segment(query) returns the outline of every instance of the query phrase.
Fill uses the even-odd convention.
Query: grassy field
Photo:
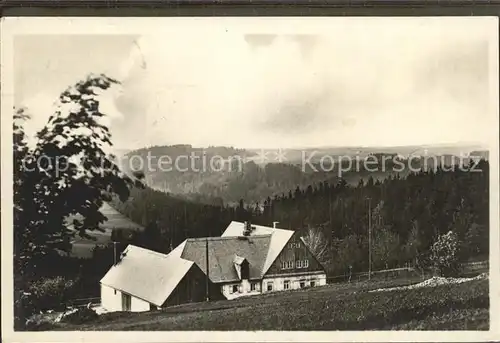
[[[381,287],[389,287],[407,284],[413,280],[403,280],[384,280],[351,284],[337,284],[302,290],[289,291],[225,301],[189,304],[169,308],[163,311],[139,313],[128,313],[118,312],[102,315],[94,322],[83,325],[56,324],[54,330],[363,330],[489,330],[489,303],[488,280],[478,280],[459,284],[400,291],[368,292]]]

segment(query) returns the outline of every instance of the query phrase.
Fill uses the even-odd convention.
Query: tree
[[[374,267],[382,269],[394,264],[398,261],[399,256],[400,244],[399,236],[391,231],[389,226],[384,223],[383,211],[385,202],[382,199],[372,211],[372,230],[373,240],[371,244],[372,256],[372,263]]]
[[[459,270],[459,249],[460,243],[456,233],[452,231],[449,232],[438,237],[438,238],[431,248],[431,260],[436,270],[442,276],[453,276],[457,274]]]
[[[476,256],[487,256],[489,249],[489,231],[487,227],[475,223],[470,226],[465,235],[465,238],[462,245],[463,249],[463,258],[466,259]]]
[[[29,262],[29,257],[35,253],[36,246],[29,246],[28,242],[34,241],[35,231],[29,230],[27,225],[31,223],[28,216],[35,215],[31,220],[36,220],[36,204],[30,196],[29,191],[34,188],[34,179],[28,171],[33,169],[34,160],[29,156],[30,152],[27,144],[27,140],[23,124],[31,118],[25,113],[25,109],[19,109],[14,112],[13,129],[13,167],[14,165],[13,180],[14,230],[14,269],[18,277],[23,275],[26,266]]]
[[[407,260],[411,260],[415,266],[419,265],[418,258],[421,252],[422,246],[422,242],[420,238],[418,222],[413,220],[412,226],[412,230],[411,230],[406,243],[403,249]]]
[[[158,226],[156,221],[152,221],[146,226],[144,231],[138,234],[138,243],[145,248],[149,249],[154,251],[161,252],[168,246],[162,237],[160,228]]]
[[[333,260],[335,272],[346,273],[351,265],[353,271],[360,271],[364,265],[363,261],[363,251],[359,237],[353,234],[351,234],[343,239],[335,241],[333,245],[335,255]]]
[[[99,229],[99,224],[107,219],[99,210],[104,201],[110,201],[115,194],[124,202],[129,196],[129,188],[133,186],[142,187],[139,175],[128,176],[121,172],[113,161],[113,156],[106,154],[104,149],[111,144],[111,135],[107,127],[100,120],[106,115],[100,111],[98,95],[118,82],[103,75],[89,75],[86,79],[75,84],[60,95],[57,109],[46,125],[37,135],[38,142],[33,149],[28,146],[23,126],[29,118],[25,109],[15,110],[13,132],[14,192],[14,258],[15,278],[14,282],[15,322],[18,328],[23,328],[24,319],[31,314],[32,293],[26,292],[36,274],[43,274],[44,267],[51,267],[61,259],[60,252],[70,252],[72,236],[89,237],[85,230]]]
[[[400,243],[398,235],[392,232],[387,228],[383,228],[382,230],[376,231],[374,235],[374,239],[372,243],[372,254],[373,264],[375,268],[387,268],[394,265],[398,260],[399,257]]]
[[[309,248],[315,257],[323,264],[327,263],[329,253],[328,248],[328,243],[325,238],[322,232],[318,228],[309,227],[305,235],[303,238],[306,244]]]
[[[76,234],[83,237],[89,237],[85,230],[99,229],[99,224],[107,220],[99,210],[104,201],[110,201],[114,193],[124,201],[129,195],[129,188],[134,185],[141,186],[140,181],[134,176],[126,176],[112,161],[113,157],[105,153],[104,149],[111,144],[111,135],[107,127],[100,120],[106,115],[100,111],[98,95],[118,82],[103,75],[91,75],[69,88],[60,95],[57,109],[46,125],[37,135],[38,142],[33,150],[25,144],[25,137],[22,125],[28,118],[21,109],[15,113],[14,132],[14,164],[15,168],[14,199],[15,261],[20,273],[26,273],[35,268],[44,259],[51,256],[57,256],[60,251],[69,251],[71,238]]]

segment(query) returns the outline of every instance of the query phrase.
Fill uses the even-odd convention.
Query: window
[[[286,261],[282,262],[282,269],[293,269],[294,262],[292,261]]]
[[[304,288],[305,286],[305,281],[300,281],[300,285],[299,283],[300,287],[300,288]]]
[[[252,282],[250,285],[250,290],[252,291],[256,291],[256,283]]]
[[[284,289],[286,290],[290,288],[290,282],[289,280],[285,280],[284,283]]]
[[[268,282],[267,285],[267,291],[272,291],[273,289],[273,284],[272,282]]]
[[[309,261],[307,260],[299,260],[297,261],[296,262],[296,268],[307,268],[309,265]]]
[[[238,285],[232,285],[232,293],[237,293],[239,289]]]
[[[131,296],[127,294],[123,293],[122,294],[122,311],[130,311],[131,309]]]
[[[316,283],[314,280],[310,282],[310,286],[313,287],[315,287]]]
[[[294,243],[290,243],[290,248],[300,248],[300,246],[301,246],[299,242],[292,242]]]

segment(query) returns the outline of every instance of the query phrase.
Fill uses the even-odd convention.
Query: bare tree
[[[304,237],[302,237],[305,243],[318,260],[323,263],[328,260],[328,244],[324,235],[321,230],[317,228],[309,227]]]

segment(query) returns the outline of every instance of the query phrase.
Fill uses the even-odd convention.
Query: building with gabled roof
[[[101,281],[102,306],[109,311],[143,311],[182,303],[202,301],[206,299],[229,299],[275,291],[319,286],[326,284],[326,271],[295,231],[254,225],[232,221],[221,237],[193,238],[187,239],[167,255],[130,245],[126,249],[116,265],[111,268]]]
[[[268,234],[270,238],[268,249],[262,271],[260,282],[256,285],[250,285],[250,289],[257,288],[259,293],[319,286],[326,284],[326,273],[325,269],[309,249],[300,235],[296,231],[232,221],[220,237],[239,237],[247,235],[250,237],[260,237]],[[245,292],[232,292],[231,298],[247,295]],[[223,292],[225,296],[227,292]]]
[[[206,282],[206,275],[191,261],[182,259],[175,256],[166,255],[136,246],[130,245],[122,252],[118,263],[111,268],[101,280],[101,306],[109,311],[145,311],[179,304],[187,302],[194,302],[203,301],[206,296],[205,286]]]

